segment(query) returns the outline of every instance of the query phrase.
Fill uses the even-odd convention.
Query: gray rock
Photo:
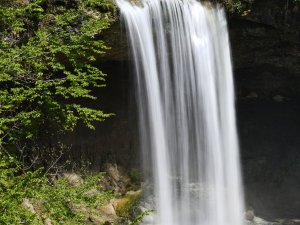
[[[280,95],[275,95],[273,98],[274,101],[280,102],[284,101],[285,97],[284,97]]]
[[[255,217],[254,212],[253,210],[247,210],[245,213],[245,219],[248,221],[253,221]]]
[[[83,183],[84,182],[83,180],[78,174],[74,173],[64,173],[63,176],[66,177],[69,183],[74,186],[77,186]]]

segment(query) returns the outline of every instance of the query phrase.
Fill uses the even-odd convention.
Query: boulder
[[[77,186],[83,183],[84,181],[78,174],[74,173],[64,173],[63,175],[68,181],[70,185]]]

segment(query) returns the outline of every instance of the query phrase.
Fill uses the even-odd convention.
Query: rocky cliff
[[[231,45],[237,96],[237,108],[238,124],[241,146],[241,153],[246,193],[247,204],[255,209],[257,215],[270,219],[288,217],[300,217],[299,211],[300,205],[300,155],[299,150],[300,116],[300,5],[290,0],[256,0],[250,11],[241,16],[228,14]],[[102,107],[108,112],[116,112],[115,116],[102,124],[93,132],[80,129],[68,137],[68,142],[73,143],[73,151],[77,157],[87,156],[89,160],[93,162],[95,168],[100,167],[102,162],[109,160],[131,167],[139,165],[137,133],[134,94],[134,85],[125,29],[119,20],[111,28],[101,35],[112,48],[105,57],[98,60],[99,64],[108,75],[108,87],[99,94]]]

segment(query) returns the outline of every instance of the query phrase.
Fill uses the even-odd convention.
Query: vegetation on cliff
[[[85,106],[80,99],[96,99],[91,89],[105,86],[105,75],[94,63],[97,56],[103,54],[108,48],[98,37],[102,30],[108,28],[113,19],[113,6],[110,1],[82,0],[83,1],[36,0],[28,1],[24,0],[2,1],[0,8],[0,138],[1,148],[5,148],[11,153],[23,149],[27,145],[30,149],[36,140],[46,136],[52,136],[73,130],[80,120],[88,127],[94,129],[93,122],[102,121],[111,115],[100,110]]]
[[[24,166],[12,157],[8,157],[0,153],[0,169],[1,173],[0,180],[0,224],[5,224],[9,225],[20,224],[40,225],[45,224],[89,224],[93,221],[101,221],[101,214],[97,216],[100,207],[106,204],[114,197],[114,193],[110,191],[104,190],[103,186],[101,182],[103,178],[102,174],[91,176],[86,176],[85,179],[79,179],[76,184],[72,183],[65,177],[54,180],[51,183],[48,178],[43,174],[42,169],[37,170],[32,172],[28,171],[24,172]]]
[[[256,0],[219,0],[219,2],[220,2],[224,5],[228,12],[233,13],[231,14],[236,14],[240,15],[245,16],[249,13],[250,13],[253,6],[256,2],[259,2]],[[300,0],[285,0],[286,7],[286,11],[289,6],[289,4],[300,4]],[[283,1],[282,1],[283,3],[285,2]]]

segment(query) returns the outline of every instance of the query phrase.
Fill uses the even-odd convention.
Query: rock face
[[[252,11],[246,16],[234,17],[229,20],[230,30],[230,36],[232,47],[236,78],[238,85],[238,90],[240,95],[244,96],[254,91],[260,96],[270,97],[279,94],[293,96],[300,94],[300,11],[299,4],[292,3],[294,1],[272,0],[265,0],[263,1],[255,1]]]
[[[239,132],[241,145],[243,170],[247,203],[255,208],[257,215],[267,219],[300,217],[299,211],[300,205],[300,166],[299,162],[300,156],[298,149],[300,142],[298,135],[300,131],[300,34],[300,14],[299,5],[291,1],[271,0],[257,1],[253,5],[252,12],[245,16],[233,17],[229,19],[230,37],[235,74],[235,78],[237,97],[237,111]]]

